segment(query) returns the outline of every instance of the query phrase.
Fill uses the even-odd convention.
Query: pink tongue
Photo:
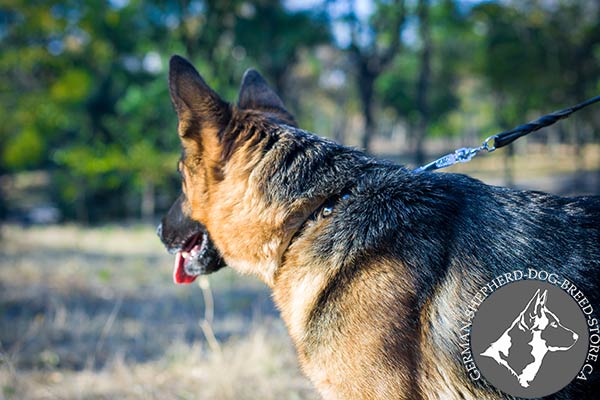
[[[173,279],[176,284],[188,284],[193,282],[196,278],[196,276],[193,276],[186,273],[184,268],[185,260],[182,255],[182,252],[178,252],[176,255],[173,274]]]

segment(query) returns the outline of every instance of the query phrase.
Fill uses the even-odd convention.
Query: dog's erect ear
[[[547,290],[543,290],[545,291],[541,294],[538,294],[536,301],[535,314],[536,316],[540,316],[543,314],[543,310],[546,306],[547,294]]]
[[[541,316],[541,309],[540,304],[541,304],[540,300],[543,296],[544,300],[543,305],[545,305],[545,291],[543,295],[540,296],[540,290],[539,288],[529,301],[526,307],[522,312],[520,322],[520,326],[525,329],[530,329],[533,325],[533,321],[536,317]]]
[[[254,69],[248,69],[243,76],[239,94],[238,107],[242,109],[257,110],[265,111],[275,114],[285,122],[296,127],[296,122],[293,116],[285,107],[282,101],[279,97],[268,85],[264,78]]]
[[[246,109],[280,109],[285,110],[285,107],[282,101],[279,97],[268,85],[264,78],[254,69],[247,69],[243,76],[239,94],[238,107]]]
[[[209,87],[190,62],[179,56],[176,55],[170,58],[169,75],[169,89],[172,101],[180,122],[193,121],[197,124],[183,124],[183,128],[179,132],[182,137],[193,134],[193,132],[185,127],[198,129],[198,124],[200,129],[212,128],[218,130],[227,125],[231,116],[231,110],[229,104],[220,98],[218,94]]]
[[[526,312],[526,316],[537,317],[541,317],[543,314],[543,308],[545,308],[547,292],[547,290],[540,294],[540,289],[538,289],[530,301],[527,307]]]

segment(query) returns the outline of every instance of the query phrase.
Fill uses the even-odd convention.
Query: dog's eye
[[[325,218],[329,217],[333,214],[334,208],[338,203],[340,200],[345,201],[350,197],[350,195],[346,193],[341,196],[337,195],[330,198],[323,204],[320,210],[317,215],[318,215],[323,218]]]
[[[557,328],[558,326],[559,325],[555,322],[552,322],[550,325],[552,326],[550,327]]]
[[[333,212],[333,206],[324,206],[321,212],[321,216],[325,218],[330,216]]]
[[[326,200],[322,206],[320,211],[318,215],[323,218],[327,218],[331,216],[333,214],[334,208],[339,198],[338,199],[337,195]]]

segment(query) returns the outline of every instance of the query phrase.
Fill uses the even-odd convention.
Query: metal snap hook
[[[495,141],[498,137],[498,135],[494,135],[490,136],[484,140],[481,146],[481,149],[486,151],[488,152],[492,152],[496,150]],[[489,142],[493,140],[495,142],[494,143],[490,148]]]

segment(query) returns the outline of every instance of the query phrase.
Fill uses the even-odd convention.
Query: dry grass
[[[140,363],[129,363],[117,355],[103,368],[98,370],[86,369],[79,371],[57,369],[16,371],[6,366],[0,371],[0,381],[6,398],[55,399],[303,399],[316,398],[307,382],[298,374],[295,358],[290,349],[287,341],[263,328],[256,328],[245,337],[228,340],[222,353],[209,352],[200,344],[192,345],[181,342],[172,345],[155,361]]]
[[[165,253],[149,226],[83,229],[75,226],[22,228],[6,225],[1,231],[0,256],[0,398],[15,399],[316,399],[316,395],[299,371],[294,352],[266,288],[248,277],[238,277],[231,271],[221,271],[210,278],[215,300],[215,318],[211,326],[220,344],[220,350],[210,350],[199,324],[205,313],[202,293],[197,285],[181,287],[171,283],[172,258]]]

